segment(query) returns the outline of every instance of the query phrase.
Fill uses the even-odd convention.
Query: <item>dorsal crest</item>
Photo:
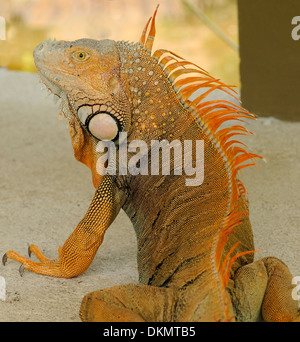
[[[144,49],[151,53],[154,40],[156,31],[155,28],[155,20],[157,12],[159,5],[158,5],[153,15],[153,17],[150,17],[146,24],[141,36],[139,43],[144,47]],[[151,22],[150,28],[148,34],[147,33],[150,22]]]

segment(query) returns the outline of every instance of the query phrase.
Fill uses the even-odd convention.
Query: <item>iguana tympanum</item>
[[[248,152],[235,137],[249,132],[235,120],[256,117],[232,101],[209,99],[209,94],[215,90],[225,92],[234,97],[233,88],[212,77],[201,68],[169,51],[160,49],[151,54],[155,31],[155,12],[145,27],[139,42],[134,44],[121,41],[82,39],[74,41],[45,41],[35,48],[34,57],[42,82],[56,95],[62,99],[62,111],[68,119],[75,157],[91,169],[96,193],[85,216],[61,248],[57,261],[46,258],[35,245],[29,245],[29,253],[33,252],[41,262],[33,262],[13,251],[8,251],[3,258],[4,265],[8,257],[22,263],[25,268],[39,274],[67,278],[78,276],[88,268],[102,242],[106,230],[123,207],[133,224],[137,238],[137,258],[140,283],[117,286],[92,292],[84,297],[80,311],[82,321],[170,321],[174,322],[223,321],[299,321],[298,302],[292,299],[292,276],[284,263],[272,256],[253,262],[254,249],[245,188],[236,175],[240,169],[252,164],[257,155]],[[122,133],[127,133],[127,143],[142,140],[150,146],[151,141],[173,141],[198,140],[204,142],[204,179],[200,186],[188,186],[185,182],[187,175],[176,174],[174,170],[167,174],[113,174],[101,172],[108,165],[100,166],[99,159],[105,152],[97,147],[100,140],[113,140],[119,155],[120,149],[118,137]],[[128,159],[135,154],[128,149]],[[151,164],[151,153],[147,163]]]

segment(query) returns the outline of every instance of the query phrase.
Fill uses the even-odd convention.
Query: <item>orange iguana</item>
[[[296,301],[292,299],[292,277],[287,267],[278,259],[270,257],[253,262],[253,240],[244,186],[237,176],[239,170],[254,163],[255,154],[248,152],[235,137],[249,133],[246,128],[235,121],[256,117],[234,103],[234,93],[231,87],[212,77],[201,68],[169,51],[160,49],[151,54],[155,31],[155,12],[146,25],[138,44],[119,41],[82,39],[74,41],[45,41],[35,48],[34,57],[42,81],[50,91],[62,99],[62,109],[71,127],[70,131],[75,157],[91,169],[96,193],[85,216],[61,248],[57,260],[47,259],[34,244],[29,246],[29,251],[34,253],[41,262],[33,262],[13,251],[8,251],[3,258],[3,264],[10,258],[22,263],[26,269],[40,274],[68,278],[78,276],[88,268],[103,239],[105,232],[122,207],[133,223],[137,237],[139,284],[123,285],[96,291],[86,295],[82,302],[80,316],[83,321],[170,321],[174,322],[227,321],[299,321],[300,314]],[[103,166],[98,160],[105,154],[98,146],[99,141],[113,141],[120,158],[120,133],[127,133],[127,145],[134,141],[144,141],[149,145],[151,141],[204,141],[204,179],[200,186],[186,186],[186,175],[176,173],[174,168],[169,174],[114,174],[102,172],[105,168],[109,170],[110,160]],[[233,101],[208,99],[215,89],[233,95]],[[151,156],[149,152],[147,164],[151,165]],[[134,154],[128,150],[128,158]]]

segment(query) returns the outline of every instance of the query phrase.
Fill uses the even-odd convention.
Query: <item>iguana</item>
[[[167,50],[160,49],[152,53],[152,47],[155,34],[155,21],[156,11],[147,23],[137,44],[122,41],[82,39],[74,41],[46,41],[37,46],[34,52],[35,62],[42,81],[51,92],[62,99],[62,111],[68,120],[75,158],[91,169],[96,192],[87,213],[59,251],[58,260],[47,259],[34,244],[29,246],[29,254],[34,253],[41,262],[34,262],[10,250],[3,257],[3,264],[9,258],[18,261],[27,269],[39,274],[67,278],[78,276],[88,268],[103,240],[105,232],[123,207],[132,222],[137,236],[137,253],[139,284],[122,285],[100,290],[87,294],[81,303],[80,316],[83,321],[158,321],[162,322],[239,321],[299,321],[300,313],[296,301],[292,299],[292,276],[286,265],[275,257],[269,257],[253,262],[254,247],[245,187],[238,177],[239,170],[253,164],[258,155],[249,152],[236,137],[250,132],[236,121],[256,117],[237,104],[233,88],[210,76],[205,70]],[[138,175],[102,172],[106,166],[109,171],[110,160],[102,168],[97,161],[105,153],[98,148],[99,141],[113,141],[119,155],[121,146],[118,138],[122,132],[127,134],[127,143],[141,139],[148,144],[152,141],[204,141],[204,180],[200,186],[185,185],[186,174],[178,175],[173,168],[170,174]],[[216,90],[227,93],[233,100],[209,100],[209,94]],[[134,155],[129,150],[128,157]]]

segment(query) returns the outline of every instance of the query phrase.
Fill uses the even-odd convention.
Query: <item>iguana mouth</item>
[[[63,97],[62,96],[63,91],[48,77],[43,73],[39,71],[38,74],[40,77],[40,82],[48,89],[49,93],[50,93],[58,97],[59,98]]]

